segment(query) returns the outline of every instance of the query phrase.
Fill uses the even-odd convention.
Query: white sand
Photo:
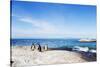
[[[14,67],[21,67],[30,65],[34,65],[49,64],[54,64],[69,63],[73,63],[82,62],[86,62],[86,60],[82,59],[82,56],[80,54],[73,52],[61,50],[54,50],[41,52],[37,51],[38,50],[32,51],[29,46],[25,47],[27,46],[21,47],[17,47],[19,46],[15,47],[12,47],[12,61],[13,61],[15,62],[11,65]]]

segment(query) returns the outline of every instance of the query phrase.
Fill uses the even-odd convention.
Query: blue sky
[[[16,1],[13,1],[12,4],[12,38],[95,38],[96,36],[96,6],[80,5],[64,4],[45,3],[35,2]]]

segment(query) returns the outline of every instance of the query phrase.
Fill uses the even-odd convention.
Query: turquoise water
[[[20,45],[18,46],[22,46],[26,45],[24,46],[32,45],[32,43],[40,43],[41,46],[46,45],[48,45],[49,48],[55,48],[68,47],[73,48],[75,46],[87,47],[92,48],[96,48],[96,42],[90,42],[84,43],[77,41],[80,39],[11,39],[11,45],[13,46]]]

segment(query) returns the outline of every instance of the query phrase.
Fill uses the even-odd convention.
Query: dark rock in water
[[[71,51],[72,51],[72,48],[66,48],[66,50]]]
[[[72,51],[72,48],[66,47],[62,47],[58,48],[50,48],[48,49],[55,50],[63,50]]]
[[[86,59],[88,61],[96,61],[96,53],[86,52],[79,52],[83,55],[83,59]]]

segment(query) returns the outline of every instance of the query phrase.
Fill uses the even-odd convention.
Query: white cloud
[[[13,29],[12,33],[13,31],[13,37],[21,37],[32,38],[30,37],[35,38],[60,38],[75,37],[83,37],[81,38],[88,37],[92,37],[90,36],[95,37],[95,35],[91,33],[85,34],[87,33],[79,32],[74,33],[76,32],[72,33],[74,32],[69,30],[71,29],[67,30],[69,29],[64,29],[68,27],[62,27],[64,28],[60,27],[59,27],[56,25],[52,23],[54,22],[50,23],[50,21],[47,21],[38,19],[34,19],[30,17],[22,17],[24,18],[21,17],[17,19],[20,21],[22,22],[20,23],[25,23],[33,25],[32,26],[31,30],[30,28],[26,30],[24,28],[16,29],[17,28]]]
[[[47,21],[44,21],[44,20],[36,20],[36,19],[32,19],[32,18],[21,18],[20,21],[24,22],[29,23],[33,25],[33,30],[35,31],[33,33],[36,33],[36,34],[59,34],[60,33],[61,34],[60,32],[60,29],[56,27],[58,27],[50,23],[50,22]],[[35,27],[36,27],[36,28]],[[34,29],[35,28],[35,29]]]

